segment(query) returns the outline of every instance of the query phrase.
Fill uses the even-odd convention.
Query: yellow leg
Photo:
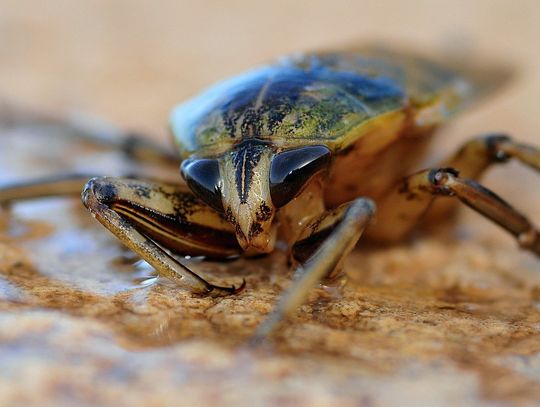
[[[494,193],[475,181],[459,177],[456,170],[449,168],[441,168],[421,171],[403,179],[401,183],[389,193],[379,205],[378,214],[378,223],[367,233],[370,238],[381,241],[392,241],[402,239],[417,223],[436,197],[441,196],[456,198],[460,201],[494,222],[515,236],[521,247],[540,255],[540,234],[527,218],[521,214]]]
[[[161,165],[167,164],[179,165],[180,159],[174,146],[168,146],[153,142],[150,138],[136,133],[124,131],[109,123],[99,119],[74,113],[61,117],[46,113],[27,110],[8,105],[1,105],[0,110],[0,127],[35,127],[46,130],[56,136],[72,138],[78,140],[89,142],[95,145],[123,151],[127,156],[135,160],[146,161]]]
[[[500,134],[490,134],[474,138],[464,144],[456,153],[451,156],[440,165],[442,167],[454,168],[459,171],[461,177],[475,180],[479,180],[486,171],[494,164],[503,164],[513,159],[517,160],[535,170],[540,172],[540,150],[533,146],[514,141],[509,136]],[[429,211],[425,220],[427,222],[436,222],[449,216],[457,207],[457,202],[450,200],[438,200]]]
[[[322,279],[333,272],[354,247],[375,212],[375,204],[369,199],[360,198],[350,203],[345,204],[332,211],[327,212],[309,223],[292,249],[294,257],[303,263],[295,273],[296,278],[292,285],[279,301],[275,309],[259,327],[252,340],[253,344],[263,340],[275,330],[284,319],[304,302],[312,288]]]
[[[80,194],[85,184],[94,175],[74,173],[68,173],[33,179],[28,181],[13,182],[0,185],[0,206],[2,206],[17,201],[54,196],[76,196]]]
[[[179,186],[146,182],[132,179],[100,177],[89,181],[83,193],[83,202],[96,219],[100,222],[124,244],[139,255],[157,270],[159,275],[170,279],[194,293],[216,295],[236,293],[244,287],[244,282],[238,289],[234,287],[221,287],[210,284],[190,270],[167,253],[162,246],[176,253],[223,258],[239,254],[241,251],[231,226],[220,215],[197,199],[191,193]]]

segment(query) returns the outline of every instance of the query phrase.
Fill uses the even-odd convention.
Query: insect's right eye
[[[221,192],[221,180],[218,161],[214,159],[189,159],[181,163],[181,173],[187,184],[193,193],[207,204],[216,210],[222,212],[223,208]]]
[[[283,206],[289,202],[300,193],[303,188],[314,175],[326,169],[330,162],[331,154],[330,150],[326,146],[320,145],[302,147],[286,151],[276,154],[272,160],[270,174],[270,190],[272,201],[278,208]]]

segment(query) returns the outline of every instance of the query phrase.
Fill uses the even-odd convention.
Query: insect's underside
[[[308,126],[309,111],[281,116],[281,121],[271,124],[275,117],[267,112],[258,116],[255,107],[264,106],[264,97],[270,97],[272,87],[265,81],[250,103],[250,110],[242,110],[241,121],[235,120],[233,141],[210,135],[208,128],[200,135],[194,135],[180,148],[183,155],[182,173],[187,182],[175,184],[144,180],[138,176],[90,178],[83,174],[65,174],[29,182],[20,182],[0,187],[0,204],[41,196],[79,194],[85,184],[83,202],[96,219],[164,276],[197,294],[224,295],[235,293],[245,287],[222,287],[211,284],[190,270],[164,249],[177,254],[206,256],[216,258],[265,253],[272,251],[277,238],[288,242],[291,258],[297,269],[294,283],[256,334],[257,339],[264,338],[305,299],[309,291],[317,282],[339,270],[341,262],[355,245],[366,228],[365,238],[375,241],[393,241],[401,239],[414,227],[436,197],[447,197],[444,204],[438,205],[436,217],[444,218],[452,211],[458,199],[513,234],[521,247],[540,255],[540,235],[527,219],[499,197],[476,181],[491,165],[514,159],[540,171],[540,151],[534,147],[516,142],[506,135],[488,135],[471,139],[437,167],[408,174],[441,118],[433,110],[452,107],[457,96],[446,90],[443,96],[397,109],[392,103],[404,103],[393,99],[404,89],[393,89],[383,81],[377,89],[364,80],[354,86],[365,86],[363,97],[381,111],[368,119],[370,126],[360,132],[360,127],[345,131],[335,123],[350,123],[337,116],[324,116],[324,126],[336,132],[331,141],[303,134],[297,137],[257,137],[258,132],[274,127],[284,129],[294,115],[307,122],[295,127]],[[142,138],[118,134],[105,135],[90,126],[74,122],[55,121],[55,125],[71,129],[74,136],[124,150],[130,158],[177,169],[182,159],[167,149]],[[41,125],[52,120],[33,116],[11,118],[13,122],[30,122]],[[386,93],[375,102],[365,94],[378,91]],[[310,83],[301,89],[320,89]],[[291,92],[292,85],[283,79],[284,86]],[[376,213],[378,223],[368,227]],[[345,75],[340,81],[349,84],[351,79]],[[234,110],[227,110],[225,117],[236,114]],[[347,120],[356,117],[346,110]],[[316,94],[317,101],[329,95]],[[208,137],[214,137],[213,143],[206,144]],[[213,117],[214,123],[227,125]],[[354,104],[342,105],[344,111]]]

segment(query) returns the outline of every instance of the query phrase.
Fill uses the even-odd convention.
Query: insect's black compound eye
[[[223,208],[220,185],[221,183],[219,167],[219,162],[215,159],[189,159],[181,163],[181,173],[192,192],[207,204],[216,210],[222,212]]]
[[[327,168],[331,157],[331,151],[325,146],[307,146],[275,154],[272,160],[270,172],[270,190],[272,201],[277,207],[282,207],[300,193],[304,185],[317,173]]]

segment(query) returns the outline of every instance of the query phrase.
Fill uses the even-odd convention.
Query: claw
[[[238,294],[244,290],[246,286],[246,280],[244,279],[242,279],[242,284],[237,288],[239,289],[235,289],[235,287],[233,284],[232,289],[234,290],[233,294]]]
[[[214,297],[224,296],[231,295],[235,295],[241,292],[245,289],[246,285],[246,281],[247,280],[243,279],[241,284],[237,289],[235,285],[231,285],[230,287],[225,287],[213,285],[210,285],[208,294]]]

